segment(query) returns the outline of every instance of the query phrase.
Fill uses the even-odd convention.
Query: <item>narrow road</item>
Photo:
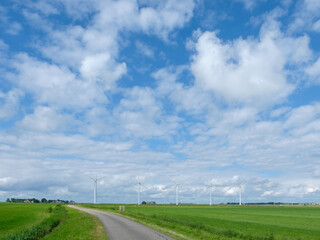
[[[145,226],[124,217],[113,214],[107,212],[90,209],[78,207],[71,205],[68,206],[85,212],[86,212],[95,216],[99,218],[103,224],[110,240],[174,240],[174,239],[165,235]]]

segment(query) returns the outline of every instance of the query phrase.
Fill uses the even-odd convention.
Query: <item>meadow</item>
[[[47,210],[50,206],[54,206],[54,204],[35,204],[13,203],[0,203],[0,237],[6,234],[18,232],[31,227],[38,224],[42,221],[50,216],[50,214]]]
[[[45,239],[49,240],[62,239],[74,240],[77,239],[100,240],[104,240],[108,239],[105,231],[101,222],[95,217],[86,213],[73,209],[69,208],[65,205],[47,204],[36,204],[14,203],[0,203],[0,239],[10,240],[17,239]]]
[[[306,206],[226,206],[220,205],[209,207],[210,206],[192,205],[187,206],[185,205],[176,206],[170,205],[126,205],[126,212],[118,212],[119,205],[103,204],[96,205],[90,204],[82,204],[81,206],[109,211],[124,215],[144,224],[168,234],[177,239],[246,239],[269,240],[273,239],[290,240],[312,240],[320,239],[320,207]]]

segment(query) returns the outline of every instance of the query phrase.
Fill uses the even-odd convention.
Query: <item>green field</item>
[[[62,240],[60,239],[76,240],[80,239],[87,240],[104,240],[108,239],[104,228],[101,222],[95,217],[86,213],[72,208],[67,208],[68,215],[66,220],[56,228],[53,232],[49,234],[43,239],[50,240]]]
[[[304,240],[320,239],[320,207],[304,206],[201,206],[192,205],[188,206],[174,206],[166,205],[144,206],[126,205],[126,212],[122,214],[135,219],[152,227],[167,233],[172,236],[178,239],[262,239],[283,239],[292,240],[297,239]],[[84,204],[81,206],[95,208],[108,211],[118,212],[118,205],[103,204],[97,205]]]
[[[7,239],[27,239],[20,234],[31,233],[37,232],[45,228],[50,229],[44,234],[48,234],[43,239],[51,240],[58,239],[63,239],[74,240],[78,239],[95,240],[104,240],[108,239],[102,224],[97,218],[86,213],[73,209],[69,208],[65,205],[61,205],[62,213],[59,207],[59,213],[55,214],[53,210],[57,208],[55,204],[36,204],[14,203],[0,203],[0,239],[4,238]],[[10,236],[12,233],[17,237]],[[52,228],[52,223],[54,224],[54,228]],[[48,210],[51,206],[51,211]],[[57,219],[56,223],[53,222]]]
[[[12,233],[18,232],[31,227],[38,224],[43,220],[51,215],[47,210],[50,206],[54,206],[54,204],[36,204],[14,203],[0,203],[0,237],[7,234]]]

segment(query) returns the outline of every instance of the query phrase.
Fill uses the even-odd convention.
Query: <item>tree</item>
[[[41,201],[41,203],[47,203],[47,199],[46,198],[42,198]]]
[[[7,202],[11,202],[11,201],[8,197],[6,201]]]

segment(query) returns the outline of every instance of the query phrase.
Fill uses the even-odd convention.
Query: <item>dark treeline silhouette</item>
[[[66,203],[64,204],[74,203],[74,201],[64,200],[56,199],[58,200],[47,200],[46,198],[42,198],[41,200],[34,198],[7,198],[6,202],[17,203]]]

